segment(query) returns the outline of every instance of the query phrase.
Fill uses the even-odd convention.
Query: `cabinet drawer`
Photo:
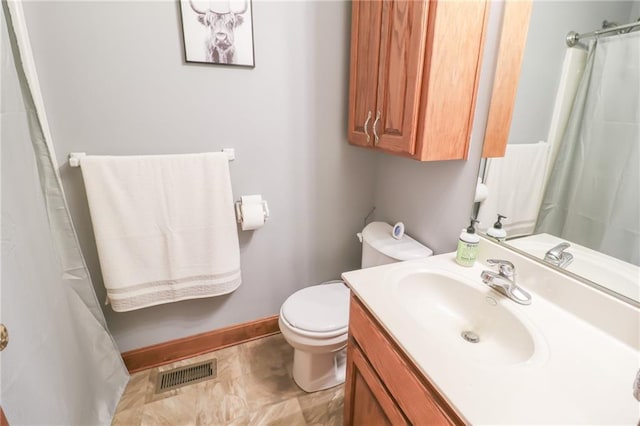
[[[386,335],[376,320],[372,318],[358,299],[352,295],[350,307],[349,333],[361,348],[373,368],[411,423],[436,425],[451,424],[465,424],[462,420],[404,355],[400,351],[396,344]]]

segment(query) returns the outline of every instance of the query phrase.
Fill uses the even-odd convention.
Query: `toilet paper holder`
[[[241,224],[243,221],[241,205],[242,207],[242,201],[236,201],[235,204],[236,215],[237,223]],[[264,214],[264,218],[265,222],[266,222],[270,215],[268,205],[266,200],[261,200],[262,209]]]

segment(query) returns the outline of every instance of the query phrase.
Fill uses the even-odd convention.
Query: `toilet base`
[[[346,370],[346,346],[338,351],[323,353],[310,353],[295,349],[294,353],[293,372],[293,378],[297,385],[303,390],[310,393],[333,387],[345,382]]]

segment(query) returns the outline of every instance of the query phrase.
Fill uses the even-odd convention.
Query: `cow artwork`
[[[181,0],[185,48],[185,54],[187,62],[202,62],[216,64],[253,66],[253,41],[252,37],[250,0],[219,2]],[[199,29],[194,28],[194,22],[198,23]]]

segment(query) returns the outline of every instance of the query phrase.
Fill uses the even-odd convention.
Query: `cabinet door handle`
[[[379,142],[379,136],[377,132],[377,126],[379,122],[381,114],[380,115],[380,111],[377,111],[376,117],[374,122],[373,125],[374,143],[375,146],[377,146]]]
[[[368,114],[364,124],[364,132],[366,136],[366,140],[367,144],[369,144],[371,139],[369,134],[368,131],[368,126],[372,116],[372,112],[368,110]]]

